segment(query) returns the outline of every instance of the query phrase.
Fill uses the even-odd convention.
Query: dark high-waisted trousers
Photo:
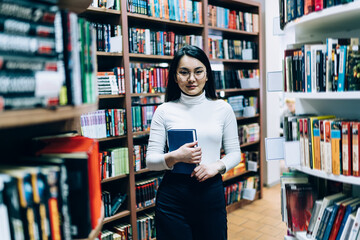
[[[193,177],[183,174],[175,174],[167,171],[161,183],[157,193],[155,213],[156,233],[156,240],[227,240],[227,219],[223,183],[219,174],[212,178],[200,183]]]

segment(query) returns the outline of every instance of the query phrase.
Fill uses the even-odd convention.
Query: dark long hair
[[[217,99],[215,88],[215,84],[212,72],[210,63],[208,58],[204,51],[196,46],[186,45],[175,53],[175,55],[170,65],[168,76],[168,81],[166,90],[165,101],[166,102],[177,100],[181,97],[181,90],[176,82],[176,73],[179,62],[181,58],[185,55],[195,58],[204,64],[206,68],[207,78],[208,79],[205,84],[204,88],[206,97],[213,100]]]

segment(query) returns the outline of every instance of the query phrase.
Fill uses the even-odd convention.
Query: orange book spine
[[[320,151],[320,130],[319,121],[318,119],[314,119],[313,124],[313,136],[314,142],[313,140],[314,148],[314,169],[321,170],[321,166]]]
[[[359,150],[360,138],[359,130],[360,128],[360,122],[353,122],[352,127],[352,162],[353,176],[360,176],[359,166],[360,162]]]

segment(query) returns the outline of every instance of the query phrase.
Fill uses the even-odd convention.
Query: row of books
[[[132,240],[133,233],[131,224],[127,223],[123,223],[112,226],[111,228],[109,228],[103,229],[100,236],[101,236],[101,240]]]
[[[222,176],[224,180],[233,176],[237,176],[237,175],[249,170],[248,164],[249,160],[251,162],[255,162],[258,164],[260,159],[259,158],[259,151],[245,151],[241,152],[241,160],[239,164],[235,167],[224,174]]]
[[[178,1],[174,0],[128,0],[127,2],[128,12],[141,14],[146,15],[153,17],[176,21],[186,22],[191,23],[199,24],[203,24],[202,9],[202,2],[195,1],[191,0],[182,0]]]
[[[101,202],[100,179],[98,168],[98,142],[77,135],[76,137],[42,137],[30,143],[34,146],[34,156],[21,159],[11,159],[12,165],[1,165],[0,170],[0,194],[1,198],[0,205],[1,239],[60,239],[86,238],[92,230],[96,227],[101,216]]]
[[[116,214],[121,208],[121,206],[123,206],[127,197],[127,194],[118,193],[116,194],[111,194],[111,193],[107,191],[103,191],[102,194],[102,199],[104,206],[104,217],[110,217]]]
[[[280,24],[281,29],[283,29],[287,23],[308,14],[312,12],[320,11],[326,8],[332,7],[338,5],[344,4],[355,1],[353,0],[316,0],[312,1],[302,0],[281,0],[279,2]]]
[[[116,67],[111,70],[113,71],[103,72],[98,72],[97,75],[97,81],[98,91],[99,95],[114,95],[125,94],[125,81],[124,68],[122,67]]]
[[[323,197],[318,198],[318,190],[309,181],[308,176],[295,172],[291,172],[281,177],[281,191],[282,211],[283,221],[287,223],[289,234],[294,235],[300,231],[306,231],[306,236],[310,239],[339,239],[354,240],[359,238],[360,205],[360,198],[350,196],[341,192],[327,194]]]
[[[137,221],[138,237],[139,240],[147,240],[156,239],[155,218],[155,213],[153,212],[149,213],[139,217]]]
[[[258,123],[254,123],[250,124],[244,125],[239,125],[238,127],[239,141],[241,145],[247,143],[249,143],[259,141],[260,137],[260,127]]]
[[[151,205],[155,203],[155,199],[157,190],[162,179],[162,177],[158,177],[154,178],[138,181],[135,183],[136,193],[136,203],[138,209],[143,208]]]
[[[360,160],[358,151],[360,142],[359,133],[360,121],[354,120],[339,119],[332,115],[328,116],[301,116],[285,117],[284,130],[285,139],[289,141],[299,141],[300,145],[300,161],[301,165],[314,169],[320,170],[337,175],[354,176],[360,176],[359,166]]]
[[[216,27],[240,30],[250,32],[255,32],[255,33],[259,32],[259,15],[255,13],[252,13],[227,9],[222,7],[212,5],[208,4],[208,15],[209,23],[208,21],[209,26]]]
[[[94,112],[86,113],[81,115],[80,120],[81,128],[81,132],[83,136],[91,138],[102,138],[120,136],[124,135],[126,132],[126,114],[125,109],[101,109]]]
[[[134,168],[135,172],[146,168],[146,158],[147,144],[143,144],[139,145],[134,145],[134,158],[133,156],[134,164]]]
[[[251,60],[258,59],[257,48],[257,43],[251,41],[241,40],[224,39],[219,36],[211,36],[208,38],[209,52],[209,59],[232,59],[247,60]]]
[[[214,78],[216,86],[216,89],[221,89],[244,88],[259,88],[259,69],[241,69],[237,70],[214,70],[212,71]]]
[[[120,11],[121,7],[120,0],[112,0],[114,1],[108,0],[110,1],[104,0],[93,0],[91,4],[92,7],[96,7],[106,9],[112,9]]]
[[[131,108],[132,114],[132,122],[133,132],[149,131],[150,129],[152,117],[154,113],[158,106],[158,105],[141,105],[136,106],[132,106]]]
[[[285,80],[284,84],[286,92],[329,92],[336,91],[340,92],[347,91],[356,91],[360,90],[360,75],[358,70],[360,61],[359,38],[348,38],[342,39],[326,38],[326,44],[306,44],[298,48],[285,50],[284,59],[284,72]]]
[[[255,116],[256,113],[258,113],[258,98],[254,96],[251,96],[247,97],[243,95],[239,95],[235,96],[232,96],[227,98],[228,103],[230,104],[234,112],[236,117],[250,117]]]
[[[161,93],[165,91],[167,84],[168,67],[162,67],[152,64],[153,65],[136,63],[130,63],[130,87],[131,93]]]
[[[1,110],[6,109],[15,109],[41,107],[53,105],[80,104],[84,102],[95,102],[94,96],[91,95],[93,89],[90,84],[93,68],[93,56],[91,52],[93,45],[91,28],[84,29],[89,23],[76,17],[70,19],[71,13],[59,10],[57,6],[37,2],[31,3],[21,2],[5,2],[0,4],[1,20],[0,40],[5,43],[0,46],[1,71],[0,80],[2,87],[0,91]],[[80,47],[64,48],[64,46],[72,46],[72,38],[78,42],[82,42],[81,47],[88,50],[85,54]],[[26,14],[20,14],[25,11],[40,13],[33,19]],[[73,78],[72,68],[77,68],[77,79]],[[86,35],[78,34],[79,30]],[[87,65],[86,69],[80,67]],[[72,60],[73,56],[78,58]]]
[[[195,45],[202,49],[203,41],[201,35],[185,35],[177,34],[171,31],[153,31],[149,29],[129,28],[129,52],[134,53],[150,55],[161,55],[174,56],[175,52],[182,48],[183,46],[188,45]]]
[[[105,179],[111,177],[113,177],[124,174],[129,174],[129,170],[128,149],[127,147],[121,147],[117,148],[114,148],[108,149],[105,151],[100,152],[99,157],[100,169],[101,179]]]
[[[245,179],[226,186],[224,187],[225,197],[225,201],[226,205],[230,205],[234,203],[238,202],[242,199],[248,199],[248,191],[252,192],[256,192],[258,188],[259,184],[259,176],[250,176]]]
[[[122,38],[121,25],[116,25],[97,23],[93,23],[93,25],[96,31],[96,49],[97,51],[108,52],[113,52],[122,53]]]

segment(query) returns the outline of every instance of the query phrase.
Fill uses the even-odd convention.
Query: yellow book
[[[320,133],[319,120],[326,119],[332,119],[336,117],[333,115],[328,115],[326,116],[319,116],[311,117],[309,118],[310,122],[309,125],[310,129],[309,134],[310,132],[309,141],[309,147],[311,146],[311,148],[309,148],[310,153],[310,166],[311,168],[321,170],[320,145]],[[315,132],[314,129],[314,123],[315,125]]]
[[[341,144],[341,121],[334,120],[331,124],[331,149],[332,169],[332,173],[335,175],[340,175],[341,173],[341,150],[340,152]]]

